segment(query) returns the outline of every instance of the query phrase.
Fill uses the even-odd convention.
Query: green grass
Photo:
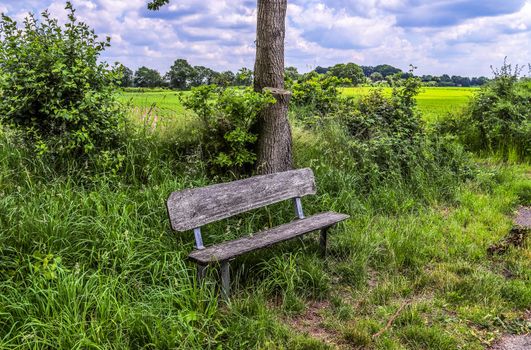
[[[424,87],[417,97],[417,101],[419,110],[422,114],[424,119],[428,121],[435,121],[449,113],[458,113],[463,109],[478,90],[477,88],[450,88],[428,87]],[[351,96],[355,97],[365,95],[376,88],[368,87],[354,87],[352,88],[344,88],[342,93],[346,96]],[[385,95],[390,95],[392,88],[382,88]]]
[[[467,181],[435,176],[437,183],[418,177],[411,182],[376,183],[369,191],[333,130],[318,133],[293,127],[296,167],[312,167],[316,175],[318,195],[303,200],[307,215],[328,209],[351,214],[351,219],[331,231],[329,255],[325,260],[319,255],[317,234],[237,259],[232,264],[233,296],[227,305],[218,299],[219,288],[216,270],[211,268],[206,282],[197,286],[194,267],[185,257],[193,248],[193,236],[190,232],[177,234],[170,230],[165,203],[170,192],[224,180],[206,178],[204,166],[188,146],[195,140],[193,116],[182,111],[173,94],[164,92],[133,97],[139,107],[133,111],[132,119],[144,121],[130,136],[125,148],[124,172],[114,174],[102,171],[88,178],[81,172],[68,175],[53,172],[48,163],[23,147],[9,131],[0,131],[0,349],[325,349],[362,347],[372,349],[483,349],[502,333],[526,333],[530,326],[521,316],[531,303],[531,246],[529,238],[522,248],[513,248],[504,256],[487,257],[487,247],[503,238],[511,228],[511,213],[518,204],[531,204],[531,166],[480,159],[476,177]],[[290,201],[205,227],[205,243],[211,244],[294,219]],[[154,100],[160,101],[161,110],[147,112]],[[394,322],[386,329],[386,323],[400,310]],[[164,118],[153,121],[162,110]]]
[[[127,92],[122,92],[119,97],[120,100],[125,103],[130,103],[135,107],[146,109],[153,107],[166,111],[168,113],[179,114],[184,111],[179,97],[187,92],[171,91],[172,90],[159,91],[150,91],[149,89],[144,91],[139,90],[134,92],[129,91]]]
[[[417,97],[418,107],[424,119],[428,121],[435,121],[449,113],[459,113],[466,106],[470,99],[478,90],[477,88],[447,88],[425,87]],[[119,99],[124,102],[129,102],[134,106],[148,111],[153,106],[167,114],[177,115],[184,112],[179,96],[187,92],[165,91],[154,91],[147,90],[135,92],[122,92]],[[365,95],[376,88],[366,87],[342,88],[343,95],[356,97]],[[384,94],[390,94],[392,88],[383,88]]]

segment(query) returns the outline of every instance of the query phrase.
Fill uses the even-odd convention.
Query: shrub
[[[89,155],[112,149],[117,145],[120,137],[120,128],[124,120],[124,115],[114,96],[115,85],[119,83],[121,77],[118,71],[109,70],[105,63],[98,63],[99,56],[109,45],[109,40],[99,41],[93,31],[85,24],[77,21],[71,2],[67,2],[68,20],[64,28],[46,12],[42,13],[42,21],[37,20],[34,15],[28,15],[21,29],[17,28],[17,23],[7,16],[3,16],[0,25],[0,38],[2,42],[0,49],[0,89],[2,96],[0,103],[0,115],[4,123],[22,130],[25,140],[34,146],[38,154],[72,155],[83,158]]]
[[[420,87],[420,81],[415,78],[406,79],[403,86],[393,89],[391,97],[385,97],[379,89],[360,99],[354,109],[340,111],[337,118],[345,128],[349,139],[349,147],[353,156],[361,166],[360,170],[364,172],[375,180],[385,178],[400,178],[409,177],[416,167],[425,168],[429,162],[433,159],[432,148],[420,116],[416,109],[416,102],[415,97]]]
[[[449,117],[442,121],[438,127],[441,132],[455,133],[468,148],[474,151],[485,151],[499,153],[504,159],[514,155],[520,159],[530,159],[531,149],[531,86],[524,79],[520,79],[521,67],[513,67],[505,61],[503,66],[499,69],[493,69],[495,78],[481,88],[480,92],[473,98],[469,105],[465,115]]]
[[[203,126],[202,148],[203,156],[213,172],[231,171],[235,174],[246,172],[256,162],[255,145],[258,136],[253,132],[252,127],[260,110],[276,101],[271,94],[254,92],[251,88],[229,88],[223,89],[213,85],[193,87],[191,93],[183,98],[183,105],[196,113],[202,122]]]
[[[306,126],[322,125],[323,120],[332,112],[337,112],[345,101],[342,97],[339,89],[341,85],[348,81],[348,79],[340,79],[334,76],[312,73],[305,76],[303,80],[298,82],[293,83],[288,87],[292,92],[291,104],[290,105],[291,113]]]
[[[377,90],[357,100],[345,99],[338,96],[332,111],[317,119],[322,128],[315,135],[324,150],[333,150],[324,156],[327,162],[356,174],[359,182],[359,191],[366,192],[379,189],[386,184],[393,184],[395,188],[412,186],[419,196],[423,196],[423,188],[429,191],[435,186],[445,190],[437,192],[442,196],[451,196],[461,179],[473,176],[468,156],[456,142],[449,137],[441,137],[426,128],[416,107],[416,96],[420,88],[420,80],[409,76],[400,86],[394,88],[390,97],[386,97],[381,91]],[[425,193],[428,197],[433,193]]]

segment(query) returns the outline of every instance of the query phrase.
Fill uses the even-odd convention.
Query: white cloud
[[[387,0],[289,0],[286,40],[286,64],[296,66],[303,71],[347,61],[368,65],[387,63],[406,69],[410,63],[417,65],[421,74],[451,74],[470,75],[489,74],[491,64],[500,65],[505,55],[516,63],[531,62],[531,0],[527,0],[517,12],[479,17],[472,12],[474,1],[479,10],[483,4],[482,0],[466,0],[469,12],[467,17],[461,12],[456,23],[442,19],[440,26],[400,26],[406,8],[427,13],[433,8],[453,9],[455,1]],[[249,0],[174,0],[160,12],[146,11],[147,0],[74,0],[77,16],[94,28],[99,35],[112,37],[112,46],[103,57],[110,62],[119,61],[133,68],[145,65],[165,72],[176,58],[187,58],[192,65],[204,65],[219,70],[236,70],[243,66],[252,67],[254,59],[256,2]],[[0,9],[20,20],[27,11],[39,12],[48,6],[53,15],[65,20],[64,0],[20,0],[9,4],[0,4]],[[518,0],[511,0],[515,9]]]

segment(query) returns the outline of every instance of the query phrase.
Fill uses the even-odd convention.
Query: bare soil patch
[[[531,207],[525,207],[523,206],[518,209],[514,219],[514,226],[506,237],[498,243],[490,246],[488,250],[489,255],[498,255],[503,254],[512,246],[516,247],[520,247],[524,244],[526,236],[530,233],[531,229]]]
[[[311,303],[304,314],[290,320],[290,325],[300,333],[307,334],[312,337],[320,340],[332,346],[338,346],[336,340],[338,336],[337,332],[331,329],[327,329],[323,324],[324,316],[321,314],[330,307],[330,302],[325,300],[321,301],[316,301]]]

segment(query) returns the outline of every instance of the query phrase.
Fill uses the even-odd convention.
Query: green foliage
[[[40,274],[48,280],[52,280],[57,278],[57,273],[56,275],[57,270],[60,265],[61,261],[61,257],[56,257],[52,254],[48,254],[44,255],[36,251],[33,255],[35,261],[32,266],[33,272],[37,274]]]
[[[225,71],[214,75],[213,82],[214,84],[219,86],[226,87],[233,85],[235,80],[235,75],[233,72],[229,71]]]
[[[151,10],[158,10],[163,6],[169,3],[169,0],[154,0],[148,3],[148,9]]]
[[[328,70],[327,74],[334,76],[341,79],[348,79],[351,84],[355,86],[365,82],[365,76],[363,71],[361,67],[354,63],[348,63],[346,64],[338,64],[332,67]]]
[[[160,87],[164,85],[164,82],[160,74],[157,70],[148,68],[144,66],[138,68],[134,75],[134,87],[151,88]]]
[[[254,92],[251,88],[242,89],[234,88],[220,89],[214,85],[207,85],[193,88],[191,94],[183,97],[183,105],[196,113],[202,122],[203,126],[202,148],[205,161],[215,170],[224,171],[229,170],[236,174],[244,172],[252,166],[257,158],[254,150],[257,136],[251,129],[260,110],[276,101],[271,94]]]
[[[166,78],[167,78],[169,82],[171,87],[177,89],[184,89],[188,88],[191,82],[194,77],[194,68],[189,64],[187,60],[183,59],[177,59],[166,74]]]
[[[169,82],[169,86],[174,89],[183,90],[203,85],[209,85],[214,84],[226,87],[234,84],[236,79],[235,75],[230,71],[219,73],[207,67],[201,66],[191,66],[186,59],[176,59],[170,69],[165,75],[165,79]]]
[[[285,68],[285,79],[288,84],[299,80],[301,76],[301,74],[299,74],[298,69],[295,67],[291,66]]]
[[[242,67],[235,75],[235,79],[234,81],[235,85],[240,86],[250,86],[253,84],[254,76],[254,72],[246,67]]]
[[[25,19],[22,29],[18,28],[16,22],[4,15],[0,24],[0,89],[2,96],[0,103],[0,114],[2,122],[16,127],[23,131],[24,137],[34,145],[36,154],[50,153],[59,155],[72,154],[83,157],[103,150],[118,147],[124,115],[114,96],[115,87],[119,82],[122,74],[118,71],[109,70],[106,64],[98,62],[99,56],[109,44],[109,39],[99,42],[93,31],[86,25],[77,21],[71,4],[67,2],[68,20],[63,29],[46,11],[42,15],[43,21],[38,21],[33,14]]]
[[[518,153],[522,156],[531,154],[531,90],[528,85],[518,82],[519,72],[518,66],[513,70],[510,64],[505,63],[500,69],[495,71],[495,79],[483,88],[470,105],[470,116],[473,128],[476,128],[483,147],[490,150],[497,149],[507,152],[511,146],[515,146]]]
[[[116,65],[117,69],[121,72],[122,76],[120,83],[120,87],[127,88],[132,87],[134,84],[134,75],[133,71],[129,68],[120,63],[116,63]]]
[[[348,79],[340,79],[334,76],[324,75],[314,73],[310,73],[300,80],[296,82],[292,82],[288,87],[292,92],[291,104],[290,105],[292,114],[307,126],[322,125],[323,120],[331,113],[336,112],[342,106],[343,102],[341,95],[340,86],[348,81]]]
[[[320,127],[323,136],[339,149],[348,150],[346,155],[340,152],[330,155],[340,163],[345,163],[345,157],[357,164],[354,171],[363,178],[367,190],[379,186],[381,181],[404,181],[409,182],[420,175],[426,179],[433,174],[448,176],[468,176],[470,172],[468,159],[451,138],[442,138],[428,132],[416,107],[416,97],[420,90],[420,80],[412,77],[406,79],[387,96],[380,90],[375,90],[357,100],[342,98],[338,89],[339,83],[337,78],[315,75],[304,81],[293,84],[292,112],[305,126]]]

